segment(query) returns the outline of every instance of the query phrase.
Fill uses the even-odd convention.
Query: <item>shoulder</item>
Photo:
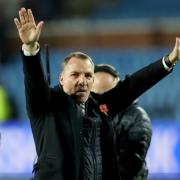
[[[68,101],[68,96],[59,85],[57,85],[52,88],[50,88],[51,99],[51,103],[55,105],[59,104],[58,105],[62,104],[66,105],[64,104],[68,102],[67,99]]]
[[[133,118],[135,122],[136,121],[140,121],[142,120],[145,121],[150,121],[150,118],[148,114],[144,108],[139,105],[137,101],[134,102],[125,109],[123,117],[124,116],[125,118],[130,117],[128,118]]]

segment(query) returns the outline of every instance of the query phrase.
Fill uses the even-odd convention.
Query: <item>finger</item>
[[[180,59],[180,38],[176,38],[176,44],[178,52],[178,59]]]
[[[38,34],[38,39],[39,39],[42,29],[44,22],[42,21],[40,22],[39,22],[36,29],[36,33]]]
[[[179,43],[179,39],[176,37],[175,47],[178,47]]]
[[[29,22],[28,14],[25,8],[24,7],[22,8],[21,9],[23,13],[23,16],[26,22]]]
[[[17,29],[20,29],[21,27],[21,25],[18,19],[16,18],[14,18],[14,22],[16,25]]]
[[[173,49],[174,53],[176,53],[178,48],[178,43],[179,45],[178,40],[178,38],[176,36],[175,44]]]
[[[23,25],[24,23],[25,25],[25,19],[23,14],[23,10],[21,9],[19,12],[20,23]]]
[[[28,14],[29,22],[33,22],[31,23],[36,24],[34,18],[33,14],[31,10],[32,9],[28,9]]]
[[[180,49],[180,38],[176,38],[177,40],[177,45]]]

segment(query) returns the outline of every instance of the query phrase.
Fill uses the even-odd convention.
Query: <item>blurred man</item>
[[[121,179],[122,180],[147,180],[148,172],[145,160],[146,154],[150,144],[152,132],[151,127],[151,123],[149,117],[143,108],[139,107],[136,99],[131,105],[124,109],[119,113],[111,118],[111,122],[114,129],[115,135],[115,141],[116,147],[117,157]],[[117,85],[119,81],[121,81],[118,73],[114,67],[108,64],[100,64],[95,66],[95,77],[93,86],[92,91],[96,93],[102,94],[108,91],[113,88]]]
[[[176,44],[173,51],[167,56],[145,67],[133,74],[127,79],[118,85],[113,89],[101,95],[93,93],[91,91],[94,79],[94,64],[91,58],[87,55],[81,52],[74,52],[69,54],[64,60],[62,66],[62,72],[59,77],[59,81],[57,86],[53,88],[49,88],[41,63],[39,39],[43,23],[42,21],[36,25],[31,9],[20,8],[19,17],[14,19],[22,44],[22,57],[24,76],[27,110],[30,121],[38,157],[37,163],[34,166],[35,180],[120,180],[119,170],[116,158],[116,150],[114,144],[113,128],[109,124],[107,117],[108,109],[112,114],[116,114],[126,107],[131,103],[139,96],[171,72],[175,63],[180,57],[180,39],[176,38]]]
[[[16,115],[15,117],[14,114],[15,116],[15,109],[13,103],[13,102],[10,97],[9,97],[7,92],[3,85],[2,85],[0,81],[0,123],[3,123],[10,120],[15,120]]]

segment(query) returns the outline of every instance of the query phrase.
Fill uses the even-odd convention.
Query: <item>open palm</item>
[[[43,23],[42,21],[37,24],[39,25],[36,25],[32,12],[30,9],[26,10],[25,8],[21,8],[21,10],[19,12],[19,19],[17,18],[14,19],[14,21],[18,30],[21,41],[25,44],[31,45],[32,44],[33,44],[39,40],[40,35]]]

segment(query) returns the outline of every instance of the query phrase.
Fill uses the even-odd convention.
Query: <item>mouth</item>
[[[77,91],[76,94],[79,95],[86,94],[87,91]]]
[[[76,91],[76,94],[81,96],[84,95],[82,96],[86,95],[87,91],[88,90],[82,89],[80,89]]]
[[[83,93],[88,91],[85,89],[79,89],[75,92],[79,93]]]

